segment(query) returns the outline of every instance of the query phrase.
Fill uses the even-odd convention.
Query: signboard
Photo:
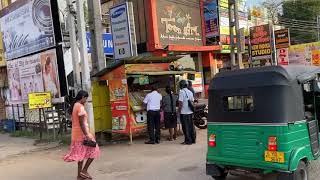
[[[201,46],[203,45],[202,36],[202,29],[200,12],[199,1],[193,0],[185,1],[185,3],[177,3],[171,0],[157,0],[157,10],[158,32],[161,45],[164,47],[171,44],[178,45],[186,45]]]
[[[320,50],[316,50],[312,51],[312,64],[316,66],[320,66]]]
[[[220,31],[220,35],[230,35],[229,16],[229,11],[228,13],[229,7],[228,3],[229,4],[228,0],[219,0],[219,21]],[[248,24],[248,12],[246,6],[245,8],[246,0],[240,0],[236,2],[238,2],[239,10],[239,27],[241,28],[245,28],[245,35],[249,35]]]
[[[282,30],[277,30],[274,32],[275,36],[275,40],[276,48],[278,49],[283,48],[287,48],[291,45],[290,44],[289,29],[280,29]]]
[[[277,49],[277,57],[278,65],[288,65],[289,63],[289,52],[288,48],[280,48],[282,49]]]
[[[252,60],[266,60],[266,59],[270,60],[272,57],[271,37],[270,29],[271,29],[269,24],[267,24],[265,25],[257,26],[250,28],[250,32],[251,50],[251,54]]]
[[[0,12],[0,20],[1,32],[3,36],[4,52],[6,61],[39,51],[45,49],[55,46],[54,30],[51,9],[50,0],[20,0],[16,1],[6,8],[2,9]]]
[[[48,108],[52,107],[52,102],[51,93],[49,92],[44,92],[42,93],[31,93],[28,95],[29,105],[29,109],[35,109]]]
[[[13,60],[7,62],[7,67],[8,77],[10,92],[11,97],[9,101],[12,103],[16,103],[27,102],[28,98],[28,94],[36,92],[51,92],[54,99],[60,97],[60,87],[57,68],[57,59],[55,50],[50,50],[41,53]]]
[[[136,39],[135,34],[134,18],[133,13],[132,3],[131,2],[127,2],[122,4],[121,4],[111,8],[110,11],[111,25],[112,31],[113,47],[114,59],[121,59],[126,58],[137,55]]]
[[[194,89],[194,90],[196,93],[203,92],[203,83],[202,74],[200,72],[196,72],[198,73],[195,73],[195,78],[193,82],[192,80],[192,86]]]
[[[113,55],[113,46],[112,37],[111,33],[106,33],[102,34],[102,36],[103,42],[104,54],[109,55]],[[88,53],[92,53],[91,37],[91,33],[89,32],[87,32],[86,35],[87,47]]]
[[[315,51],[316,51],[320,50],[320,42],[316,42],[312,43],[303,44],[295,45],[291,45],[289,48],[289,54],[290,64],[294,64],[311,65],[313,61],[313,53],[315,55],[314,50]]]
[[[5,67],[6,66],[6,62],[4,58],[4,51],[3,46],[2,35],[0,32],[0,67]]]
[[[219,36],[219,27],[218,8],[218,4],[217,0],[204,0],[203,5],[204,12],[205,26],[206,37],[208,38],[212,37]]]

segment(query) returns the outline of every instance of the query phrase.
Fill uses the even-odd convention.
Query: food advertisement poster
[[[277,49],[277,60],[279,65],[289,65],[289,52],[288,48],[280,48],[282,49]]]
[[[312,64],[316,66],[320,66],[320,50],[316,50],[312,51]]]
[[[201,46],[203,45],[202,36],[202,28],[200,12],[200,8],[199,1],[195,0],[191,0],[187,1],[178,4],[173,1],[169,0],[157,0],[157,11],[158,27],[158,31],[160,42],[164,47],[170,44],[179,45],[186,45]]]
[[[51,92],[53,98],[58,98],[60,95],[59,82],[57,72],[57,65],[56,50],[49,50],[42,53],[37,54],[13,60],[7,62],[8,77],[10,92],[10,103],[15,104],[20,103],[24,103],[28,102],[28,94],[38,92]]]
[[[54,30],[51,9],[50,0],[20,0],[16,1],[0,11],[0,20],[1,32],[3,36],[4,51],[5,57],[7,61],[45,49],[55,46]]]
[[[126,78],[126,76],[124,66],[121,66],[117,68],[108,73],[104,78],[108,81],[110,93],[111,112],[112,116],[112,130],[117,132],[120,133],[128,133],[130,129],[129,122],[130,124],[129,111],[128,92],[127,87]]]
[[[212,37],[219,36],[219,25],[218,6],[218,0],[204,0],[203,5],[203,9],[205,21],[205,28],[206,36],[207,38]]]
[[[295,45],[291,45],[289,49],[289,56],[290,64],[298,64],[307,65],[311,65],[313,61],[313,58],[317,58],[316,54],[315,50],[316,51],[320,50],[320,42],[313,42],[315,43],[310,43]]]
[[[251,53],[252,61],[261,60],[269,60],[269,63],[272,58],[272,53],[271,38],[271,34],[270,32],[271,28],[269,24],[267,24],[265,25],[257,26],[250,28],[250,35],[251,49]]]

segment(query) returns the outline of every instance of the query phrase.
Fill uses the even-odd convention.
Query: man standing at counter
[[[146,96],[143,102],[144,104],[147,108],[147,124],[149,137],[149,141],[145,142],[145,144],[155,144],[155,143],[159,144],[160,142],[160,117],[161,119],[160,113],[160,109],[162,98],[161,94],[157,91],[157,89],[154,84],[152,87],[152,92],[151,92],[148,94]]]
[[[188,82],[185,80],[181,80],[179,84],[180,88],[179,99],[179,105],[180,119],[182,126],[182,128],[185,138],[184,142],[181,144],[186,145],[191,145],[195,143],[196,143],[196,138],[195,129],[193,123],[192,116],[193,118],[193,112],[190,106],[191,106],[192,103],[193,105],[194,99],[193,93],[188,89]]]

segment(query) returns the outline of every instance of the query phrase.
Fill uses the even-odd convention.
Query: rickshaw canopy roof
[[[314,78],[320,72],[320,68],[315,66],[293,65],[288,66],[270,66],[255,68],[244,69],[232,71],[222,72],[217,74],[213,79],[211,83],[210,89],[234,89],[252,87],[272,86],[283,85],[289,85],[294,82],[298,83],[302,83],[309,80]]]
[[[209,117],[208,121],[222,123],[287,123],[305,120],[304,111],[305,113],[304,102],[304,94],[301,83],[314,79],[320,71],[320,67],[308,66],[267,66],[269,67],[252,68],[219,73],[212,80],[209,89]],[[233,99],[237,97],[250,97],[253,101],[251,110],[245,110],[235,111],[232,109],[232,103],[227,99]]]

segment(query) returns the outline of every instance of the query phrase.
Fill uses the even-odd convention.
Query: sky
[[[262,0],[247,0],[247,6],[250,7],[257,5],[258,5],[262,2],[264,1]]]

